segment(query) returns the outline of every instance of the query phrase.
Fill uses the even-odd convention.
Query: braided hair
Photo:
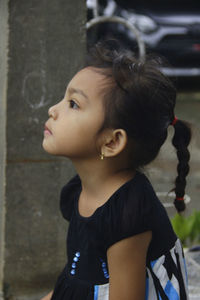
[[[183,211],[185,208],[184,198],[186,183],[186,176],[188,175],[189,171],[189,164],[190,154],[187,148],[190,142],[191,138],[191,131],[189,127],[187,122],[181,120],[177,120],[177,121],[174,125],[175,132],[172,141],[172,143],[176,149],[178,160],[177,170],[178,176],[176,177],[174,190],[176,195],[176,197],[174,201],[174,204],[178,212]]]
[[[171,80],[164,75],[161,70],[162,66],[162,62],[159,57],[151,56],[147,56],[145,62],[141,61],[131,52],[120,47],[119,43],[110,39],[109,41],[97,43],[90,51],[87,60],[87,66],[93,67],[96,72],[99,72],[107,78],[106,84],[100,88],[103,96],[105,115],[104,122],[100,131],[106,128],[111,128],[115,129],[120,128],[125,130],[129,141],[132,141],[131,155],[130,164],[132,168],[137,169],[142,168],[155,159],[167,137],[167,130],[169,125],[173,123],[174,119],[174,110],[176,102],[176,90]],[[177,169],[178,175],[175,181],[175,189],[176,198],[174,202],[176,208],[179,212],[185,209],[184,197],[186,182],[186,177],[189,171],[189,160],[190,156],[187,147],[191,138],[191,132],[187,123],[183,121],[179,120],[174,125],[175,132],[172,142],[177,151],[177,156],[179,161]]]

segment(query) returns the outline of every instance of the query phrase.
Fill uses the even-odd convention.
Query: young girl
[[[70,222],[67,241],[67,263],[57,281],[54,291],[42,299],[63,300],[162,300],[183,300],[188,299],[185,261],[181,245],[173,230],[165,210],[156,195],[148,179],[140,170],[155,158],[166,139],[168,126],[174,125],[173,144],[176,148],[178,159],[177,175],[175,183],[175,205],[179,212],[185,209],[184,194],[188,170],[189,153],[187,149],[191,136],[190,130],[186,123],[176,118],[174,112],[176,93],[171,81],[162,74],[159,63],[153,58],[147,58],[145,62],[138,61],[130,51],[112,49],[111,44],[97,44],[92,51],[89,64],[75,75],[69,83],[63,100],[49,109],[49,118],[45,125],[43,147],[49,154],[65,156],[71,159],[78,174],[62,189],[60,207],[64,218]]]

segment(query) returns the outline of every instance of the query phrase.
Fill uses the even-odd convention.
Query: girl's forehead
[[[87,67],[80,70],[80,71],[76,73],[69,83],[67,89],[79,89],[83,91],[84,93],[88,95],[88,99],[91,96],[97,95],[105,85],[107,81],[107,80],[106,76],[99,72],[96,68],[91,67]]]
[[[93,82],[105,80],[105,76],[99,72],[98,71],[97,69],[90,67],[86,67],[77,72],[71,80],[71,82],[78,84],[86,83],[90,83],[87,81],[93,81]]]

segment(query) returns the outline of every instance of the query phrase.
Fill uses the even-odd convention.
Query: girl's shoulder
[[[146,175],[138,171],[137,171],[134,177],[121,186],[111,197],[114,201],[110,201],[110,205],[114,206],[116,205],[120,205],[123,209],[130,208],[130,212],[132,213],[132,210],[137,210],[141,209],[143,213],[144,210],[145,212],[145,207],[148,206],[149,208],[154,206],[155,202],[159,201],[153,188],[152,185]]]
[[[111,197],[103,207],[99,214],[98,222],[98,226],[100,227],[103,234],[105,243],[107,248],[118,241],[147,231],[152,230],[154,212],[156,203],[158,200],[150,182],[144,174],[138,172],[134,177],[119,188]]]
[[[151,245],[151,257],[159,256],[159,255],[170,248],[176,238],[166,211],[164,207],[158,198],[148,178],[143,174],[138,172],[135,177],[126,183],[114,193],[107,203],[100,212],[98,220],[96,222],[101,233],[107,249],[115,243],[123,239],[149,231],[151,231],[153,237]],[[162,239],[164,236],[164,242]]]

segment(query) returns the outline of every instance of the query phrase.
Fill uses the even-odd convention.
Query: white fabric
[[[94,296],[94,300],[109,300],[109,283],[101,285],[95,285],[96,294]]]

